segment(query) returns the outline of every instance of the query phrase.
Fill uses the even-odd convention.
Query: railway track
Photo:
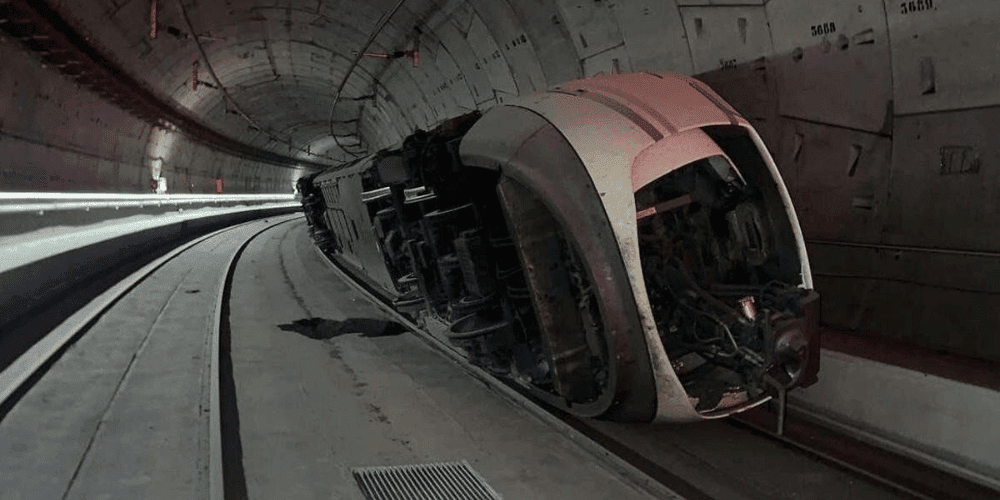
[[[416,335],[494,390],[553,425],[559,431],[626,476],[635,478],[636,484],[657,497],[667,498],[664,488],[677,496],[692,499],[749,498],[862,498],[849,486],[840,493],[833,491],[793,491],[809,485],[790,486],[782,492],[768,485],[764,497],[740,491],[745,485],[705,470],[718,468],[727,451],[711,451],[699,458],[689,456],[678,459],[675,453],[663,449],[675,446],[692,446],[693,441],[705,438],[705,449],[719,446],[718,434],[724,439],[751,440],[753,450],[784,450],[783,464],[776,469],[764,461],[754,464],[753,452],[734,444],[728,466],[745,465],[745,474],[758,478],[768,475],[779,476],[781,470],[796,467],[786,463],[797,460],[819,462],[840,471],[852,482],[873,484],[883,492],[876,498],[904,498],[921,500],[995,498],[996,492],[824,427],[806,417],[794,405],[790,405],[783,432],[778,431],[777,408],[761,407],[729,419],[682,426],[653,426],[645,424],[626,424],[577,418],[539,401],[511,381],[499,379],[469,362],[443,335],[446,325],[420,318],[416,321],[392,309],[389,302],[371,286],[356,277],[317,248],[317,252],[333,271],[386,313],[412,330]],[[771,446],[760,446],[764,440]]]
[[[228,479],[239,471],[224,449],[233,436],[227,434],[225,417],[236,408],[229,398],[232,382],[218,376],[226,358],[227,313],[230,281],[239,256],[253,239],[270,228],[301,217],[301,213],[242,223],[197,238],[153,260],[100,294],[22,352],[0,372],[0,440],[11,453],[4,454],[2,468],[11,472],[0,479],[0,490],[16,498],[84,498],[111,492],[113,497],[132,497],[133,488],[147,486],[151,455],[167,464],[180,464],[163,491],[182,497],[224,499],[227,481],[237,486],[242,480]],[[111,470],[101,470],[108,459],[123,454],[134,459]],[[47,458],[46,467],[31,469],[24,462],[24,454]],[[147,430],[148,454],[139,442],[127,443]],[[190,423],[190,434],[175,430]],[[17,336],[17,330],[7,330],[4,337]],[[194,401],[177,401],[194,393]],[[140,478],[130,484],[126,477]]]

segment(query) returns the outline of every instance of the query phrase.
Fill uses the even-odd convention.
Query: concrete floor
[[[166,264],[117,303],[60,358],[0,423],[0,497],[5,499],[206,498],[208,493],[208,431],[210,346],[218,288],[229,258],[245,236],[266,226],[257,221],[220,237],[208,239]]]
[[[358,494],[349,470],[354,466],[407,464],[468,459],[505,498],[617,498],[620,484],[592,464],[576,471],[584,457],[527,414],[491,394],[488,389],[411,335],[379,336],[357,319],[386,319],[380,311],[354,295],[353,290],[334,276],[315,252],[303,226],[296,222],[271,231],[249,247],[237,271],[233,305],[233,349],[248,488],[254,498],[268,498],[288,487],[287,477],[306,498]],[[876,484],[763,437],[718,421],[692,425],[623,424],[589,419],[584,423],[664,468],[704,494],[717,499],[781,499],[905,498]],[[316,339],[294,333],[291,323],[308,317],[330,320],[311,333]]]
[[[572,499],[650,498],[596,463],[594,458],[534,417],[498,396],[413,335],[382,335],[370,320],[384,320],[385,316],[367,302],[356,298],[351,288],[334,277],[314,251],[302,223],[291,223],[271,230],[250,244],[235,274],[232,307],[232,351],[246,479],[250,498],[363,498],[349,470],[353,467],[466,460],[506,499]],[[317,317],[329,320],[314,339],[293,331],[293,321]]]
[[[314,250],[301,219],[265,231],[249,245],[238,263],[231,299],[231,347],[243,467],[249,498],[363,498],[350,472],[353,467],[414,464],[466,460],[506,499],[561,499],[650,498],[646,494],[534,416],[494,392],[413,335],[391,327],[384,315],[337,278]],[[208,381],[209,345],[217,289],[228,257],[242,240],[233,234],[196,245],[190,253],[169,263],[120,301],[47,372],[0,424],[0,496],[4,498],[206,498],[208,490]],[[897,498],[882,488],[761,437],[718,422],[686,426],[626,425],[594,420],[587,424],[687,482],[703,496],[720,499],[786,499]],[[264,226],[257,222],[240,231],[245,235]]]

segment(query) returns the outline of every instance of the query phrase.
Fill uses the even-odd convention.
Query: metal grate
[[[466,461],[460,462],[353,468],[352,473],[365,496],[369,500],[503,500]]]

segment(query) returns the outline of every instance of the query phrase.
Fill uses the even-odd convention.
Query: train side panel
[[[315,182],[322,191],[326,205],[325,216],[328,223],[336,237],[338,249],[333,255],[355,269],[360,274],[376,284],[391,297],[395,296],[396,288],[387,268],[382,248],[376,237],[369,205],[362,201],[363,191],[362,173],[371,167],[371,159],[368,158],[351,167],[319,176]]]
[[[656,386],[641,323],[621,255],[614,241],[614,230],[601,202],[601,196],[573,148],[553,125],[537,114],[524,108],[505,106],[487,115],[472,128],[463,141],[461,155],[465,165],[497,169],[501,174],[501,188],[516,218],[511,221],[522,241],[542,238],[540,233],[561,232],[578,249],[598,305],[599,334],[609,348],[609,376],[614,389],[590,405],[593,413],[621,420],[648,421],[654,416],[656,401]],[[571,328],[585,329],[578,324],[581,312],[575,304],[567,308],[551,302],[536,300],[535,309],[538,316],[557,316],[558,320],[546,326],[559,341],[574,347]],[[526,205],[540,199],[553,220],[545,227],[531,228],[517,207]],[[541,249],[522,249],[522,259],[528,268],[553,267],[552,258]],[[547,293],[558,279],[550,273],[544,280],[530,280],[535,296],[567,295]],[[576,411],[584,411],[578,404]]]

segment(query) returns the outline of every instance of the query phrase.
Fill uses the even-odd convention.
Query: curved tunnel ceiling
[[[241,143],[321,163],[333,163],[391,145],[417,128],[427,128],[456,115],[491,106],[511,96],[538,91],[580,76],[599,72],[656,69],[689,73],[693,70],[679,7],[700,1],[648,1],[622,2],[570,0],[481,0],[403,0],[381,29],[378,24],[397,4],[397,0],[119,0],[53,1],[48,4],[101,53],[129,74],[196,115],[205,125]],[[369,37],[373,39],[368,54],[391,54],[415,50],[419,57],[362,57],[347,79],[332,116],[335,91]],[[156,37],[150,34],[155,15]]]
[[[362,57],[348,78],[331,119],[334,95],[356,55],[398,0],[49,0],[48,4],[102,54],[165,98],[189,110],[202,124],[237,142],[279,154],[327,165],[350,157],[337,144],[356,154],[393,145],[410,132],[475,109],[483,110],[512,96],[543,90],[566,81],[602,72],[665,70],[700,76],[756,125],[771,149],[800,148],[794,135],[808,123],[867,134],[853,141],[866,154],[887,152],[901,117],[987,107],[1000,102],[993,73],[1000,63],[996,50],[949,57],[950,48],[995,46],[1000,4],[978,0],[924,1],[900,4],[887,0],[444,0],[405,0],[375,37],[367,52],[385,54],[417,49],[420,64],[405,56],[394,59]],[[176,141],[174,145],[152,144],[137,163],[166,158],[163,169],[196,168],[203,177],[224,175],[209,165],[199,165],[193,150],[170,155],[164,150],[190,148]],[[62,133],[40,122],[16,133],[44,144],[52,135],[81,147],[77,132]],[[126,122],[116,132],[154,142],[165,133]],[[271,167],[222,158],[209,163],[229,162],[239,171]],[[28,110],[39,108],[37,100],[21,95],[16,105]],[[952,28],[971,19],[977,22],[957,35]],[[94,152],[93,157],[108,161],[119,156]],[[59,106],[81,106],[71,98],[63,98]],[[154,7],[157,37],[150,34]],[[92,99],[82,95],[75,99],[90,105]],[[253,182],[240,189],[263,189]],[[179,155],[186,158],[184,165],[171,159]],[[873,159],[887,166],[893,159]],[[24,81],[45,82],[36,75]],[[192,71],[199,83],[192,90]],[[85,123],[65,123],[78,129]]]
[[[399,62],[364,57],[348,79],[331,124],[330,113],[336,89],[355,55],[395,1],[339,1],[287,0],[275,2],[235,1],[224,2],[160,0],[157,4],[158,36],[149,38],[151,2],[142,0],[125,1],[96,0],[85,2],[64,2],[53,6],[125,67],[202,118],[208,125],[240,141],[279,152],[309,147],[309,153],[322,160],[345,158],[345,153],[329,147],[330,130],[334,131],[346,147],[359,143],[362,108],[376,97],[383,103],[408,101],[397,93],[419,93],[419,82],[405,73],[392,72],[389,67]],[[409,0],[394,14],[375,39],[368,51],[382,53],[411,48],[417,26],[441,5],[433,2]],[[433,112],[410,110],[400,113],[420,117],[408,125],[426,125]],[[198,89],[191,90],[192,67],[198,60]],[[233,99],[231,103],[215,85],[212,70]],[[392,91],[382,87],[383,74],[396,77]],[[382,143],[384,134],[364,138],[366,144]],[[239,109],[262,127],[264,132],[235,112]],[[202,59],[198,44],[207,57]],[[396,134],[408,132],[403,126]]]

